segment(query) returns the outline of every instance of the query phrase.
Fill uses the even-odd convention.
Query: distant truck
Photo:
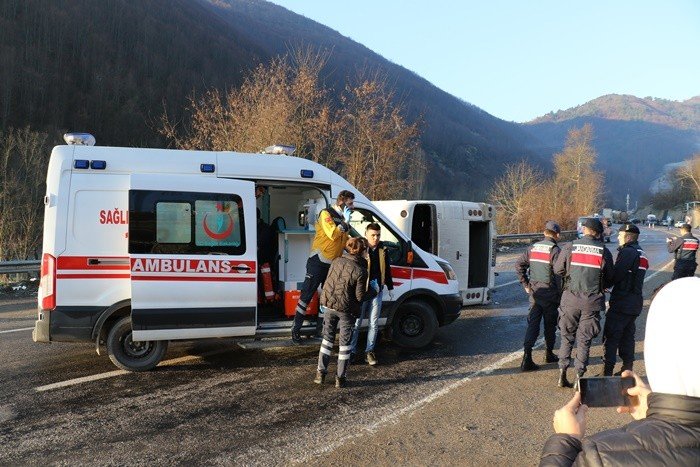
[[[375,206],[421,249],[449,261],[457,277],[463,305],[485,304],[490,301],[495,278],[495,210],[493,206],[485,203],[450,200],[433,201],[413,200],[391,200],[387,201],[373,201]]]
[[[658,224],[658,221],[656,215],[652,214],[648,214],[646,217],[646,221],[645,223],[650,227]]]

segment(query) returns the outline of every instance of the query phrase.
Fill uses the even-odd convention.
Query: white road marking
[[[514,284],[519,283],[519,280],[514,280],[512,281],[494,286],[492,289],[493,290],[510,285]]]
[[[19,332],[22,331],[32,330],[35,328],[33,327],[29,327],[27,328],[23,328],[7,330],[0,331],[0,334],[3,333]]]
[[[82,377],[72,379],[37,387],[34,388],[36,392],[42,392],[89,382],[113,377],[132,373],[130,371],[120,370],[117,370],[108,372]],[[196,360],[227,351],[229,349],[220,349],[213,351],[207,352],[200,355],[190,355],[168,360],[162,362],[157,366],[169,366]]]

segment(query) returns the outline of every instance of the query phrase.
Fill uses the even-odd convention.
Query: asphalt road
[[[350,386],[342,390],[313,384],[318,346],[291,347],[286,339],[243,343],[243,348],[225,339],[172,344],[164,362],[155,371],[144,373],[119,373],[105,356],[97,356],[92,344],[34,344],[30,338],[35,312],[35,300],[0,301],[0,464],[247,464],[322,464],[497,465],[536,465],[542,444],[551,431],[551,413],[571,397],[571,390],[556,389],[556,364],[547,365],[537,372],[523,374],[518,371],[528,298],[514,279],[513,264],[519,250],[499,253],[497,287],[493,304],[479,308],[465,308],[459,321],[441,329],[432,345],[420,351],[406,352],[383,342],[378,345],[379,366],[355,365],[349,371]],[[641,242],[651,262],[644,297],[671,278],[671,262],[663,241],[668,231],[643,229]],[[627,418],[605,409],[590,410],[589,429],[593,431],[626,423]],[[643,374],[642,353],[645,312],[638,322],[638,371]],[[601,371],[599,337],[592,352],[591,375]],[[535,361],[542,361],[544,351],[537,351]]]

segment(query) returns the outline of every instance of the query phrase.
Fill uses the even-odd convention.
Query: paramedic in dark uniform
[[[349,223],[355,197],[354,193],[343,189],[338,195],[335,205],[321,211],[315,224],[315,234],[306,268],[306,275],[300,293],[300,298],[298,302],[291,332],[293,343],[301,344],[300,330],[303,323],[307,307],[320,285],[325,281],[332,261],[342,255],[346,243],[349,237]]]
[[[553,273],[553,265],[560,254],[560,248],[557,243],[561,230],[559,225],[552,220],[545,223],[544,238],[527,249],[516,262],[516,272],[520,281],[529,297],[530,303],[530,309],[527,321],[528,325],[524,341],[524,353],[520,371],[531,371],[540,369],[532,360],[532,348],[539,335],[540,329],[540,323],[544,317],[544,334],[546,345],[545,363],[553,363],[559,360],[553,352],[558,313],[558,309],[561,293],[561,278]]]
[[[626,370],[632,371],[633,367],[635,347],[635,321],[641,312],[643,305],[643,299],[642,292],[645,275],[649,265],[648,260],[638,242],[640,231],[636,225],[628,223],[620,227],[618,234],[619,247],[614,266],[614,278],[603,333],[604,355],[604,376],[612,376],[618,351],[622,361],[622,368],[619,374]]]
[[[684,277],[690,277],[694,276],[697,265],[696,258],[699,244],[699,240],[691,234],[691,226],[688,224],[683,224],[680,228],[681,236],[674,239],[667,238],[668,247],[668,251],[675,254],[675,262],[672,280]]]
[[[603,224],[597,218],[587,218],[583,225],[583,237],[564,246],[554,266],[554,273],[563,276],[563,292],[560,305],[559,324],[561,343],[558,355],[560,373],[558,387],[572,387],[567,378],[567,370],[571,363],[571,356],[574,344],[576,341],[576,354],[574,362],[577,380],[585,373],[588,363],[591,341],[600,333],[600,312],[605,309],[605,297],[604,290],[612,285],[614,271],[612,255],[599,238],[603,231]]]

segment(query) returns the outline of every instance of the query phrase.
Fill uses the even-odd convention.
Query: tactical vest
[[[628,273],[624,284],[614,286],[617,287],[621,287],[622,291],[626,291],[634,294],[641,295],[643,288],[645,275],[650,263],[643,250],[638,243],[634,242],[625,246],[625,248],[632,248],[636,251],[638,256],[633,263],[632,268]]]
[[[681,246],[676,252],[675,256],[677,260],[691,261],[696,262],[696,256],[700,242],[700,241],[691,234],[688,233],[682,236],[683,240],[683,244]]]
[[[567,289],[572,292],[583,292],[591,294],[602,292],[601,279],[604,247],[601,242],[594,239],[588,236],[585,236],[580,239],[573,241],[569,265],[567,272]]]
[[[547,238],[539,242],[533,244],[529,252],[529,256],[530,282],[536,282],[543,283],[548,285],[552,285],[553,273],[553,268],[551,262],[551,250],[557,244]]]

